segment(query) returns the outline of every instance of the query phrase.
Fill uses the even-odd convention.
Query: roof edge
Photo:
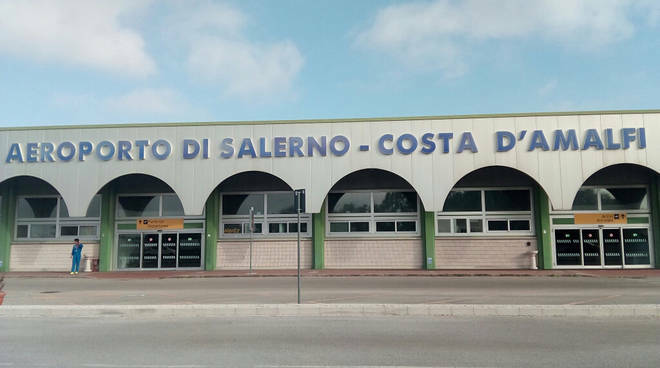
[[[431,120],[470,119],[519,117],[562,116],[597,115],[632,114],[653,114],[660,113],[660,109],[647,109],[645,110],[605,110],[583,111],[543,112],[509,113],[454,115],[426,116],[395,117],[361,118],[321,119],[286,120],[240,121],[194,122],[157,122],[137,123],[89,124],[16,127],[0,127],[0,131],[52,130],[72,129],[128,128],[143,127],[213,126],[234,125],[244,124],[249,125],[280,124],[337,123],[364,122],[383,122],[398,121]]]

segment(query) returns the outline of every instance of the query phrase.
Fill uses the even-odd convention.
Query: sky
[[[328,119],[597,110],[659,109],[660,89],[660,0],[462,0],[393,1],[379,0],[253,0],[229,1],[190,0],[0,0],[0,127],[82,124]]]

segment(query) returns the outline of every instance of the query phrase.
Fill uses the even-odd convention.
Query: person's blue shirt
[[[78,244],[74,244],[72,250],[71,255],[80,255],[82,251],[83,245],[84,244],[80,243]]]

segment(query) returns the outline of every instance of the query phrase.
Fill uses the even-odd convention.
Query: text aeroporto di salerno
[[[350,139],[343,135],[329,136],[297,136],[264,138],[224,138],[215,143],[206,138],[189,138],[181,140],[178,153],[182,159],[300,157],[329,156],[344,156],[352,146]],[[83,161],[91,155],[102,161],[118,160],[125,161],[153,159],[164,160],[177,154],[176,145],[166,139],[138,139],[113,141],[104,140],[96,143],[88,141],[43,142],[11,143],[5,160],[5,164],[18,163],[37,163]],[[640,150],[646,147],[646,128],[622,128],[617,130],[611,129],[587,129],[581,135],[574,129],[563,130],[559,129],[548,132],[542,130],[496,131],[493,138],[497,152],[508,152],[519,143],[524,145],[527,151],[606,150],[625,150],[635,143]],[[357,142],[358,152],[369,152],[373,144],[382,155],[409,155],[414,153],[431,154],[437,151],[444,153],[478,152],[478,144],[471,132],[454,133],[450,132],[429,132],[419,135],[405,133],[397,135],[387,133],[381,135],[373,142]]]

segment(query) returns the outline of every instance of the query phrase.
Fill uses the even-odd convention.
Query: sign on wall
[[[625,213],[581,213],[574,215],[574,220],[575,224],[627,224],[627,217]]]
[[[137,219],[137,230],[166,230],[183,229],[184,222],[183,218],[176,218],[172,219]]]
[[[397,134],[382,134],[373,141],[351,142],[351,138],[343,135],[327,136],[227,137],[213,142],[209,138],[197,139],[187,138],[176,144],[166,139],[145,139],[92,142],[88,141],[34,142],[10,142],[4,162],[8,164],[24,163],[83,162],[93,156],[101,161],[166,160],[175,155],[184,160],[220,158],[229,159],[286,157],[343,156],[353,148],[360,155],[375,149],[382,155],[410,155],[416,152],[427,155],[437,151],[443,154],[468,152],[477,153],[479,143],[470,131],[453,133],[429,131],[418,135],[409,133]],[[507,152],[518,146],[527,151],[550,151],[627,150],[635,145],[640,149],[646,149],[646,129],[626,127],[616,130],[610,128],[602,130],[590,129],[580,132],[575,129],[547,131],[540,130],[496,131],[494,136],[496,152]]]

